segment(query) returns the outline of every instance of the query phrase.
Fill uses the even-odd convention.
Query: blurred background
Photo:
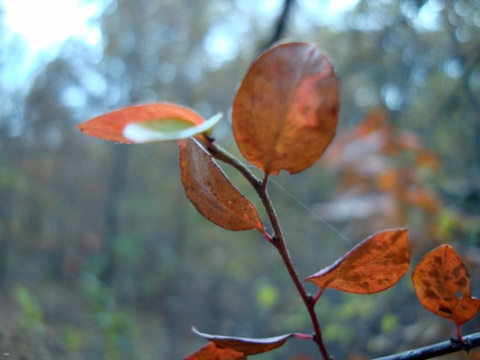
[[[2,0],[0,12],[0,357],[8,359],[181,359],[206,343],[191,333],[192,324],[205,333],[267,338],[289,332],[311,332],[308,316],[275,250],[254,231],[236,233],[221,229],[201,217],[185,197],[179,178],[177,145],[173,142],[138,146],[107,143],[79,133],[76,124],[113,109],[139,103],[166,101],[190,106],[207,118],[220,110],[228,115],[213,133],[220,144],[238,155],[231,133],[229,112],[237,87],[253,59],[274,41],[306,41],[316,44],[332,58],[341,81],[341,118],[336,138],[322,160],[302,174],[273,177],[269,188],[301,278],[321,270],[371,233],[390,227],[409,227],[413,266],[435,246],[448,242],[460,253],[472,276],[473,295],[480,295],[480,0],[290,0],[155,0],[51,1]],[[447,339],[454,334],[454,325],[428,312],[416,300],[408,274],[399,284],[381,294],[361,296],[327,290],[317,306],[327,346],[336,359],[367,359]],[[293,339],[280,349],[254,358],[305,360],[319,357],[310,342]],[[230,168],[223,167],[233,181],[254,203],[259,204],[246,182]],[[464,334],[480,330],[480,321],[476,318],[464,326]],[[480,358],[478,349],[468,359]],[[458,354],[444,359],[464,358]]]

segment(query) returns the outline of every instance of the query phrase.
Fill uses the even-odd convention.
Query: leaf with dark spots
[[[426,308],[436,314],[452,321],[458,327],[471,319],[477,314],[480,304],[480,300],[471,296],[470,276],[466,267],[463,263],[460,257],[450,245],[442,245],[428,253],[420,262],[416,267],[412,274],[412,280],[416,294],[421,304]]]
[[[256,339],[252,338],[234,337],[227,336],[213,335],[202,333],[193,328],[193,332],[198,335],[214,343],[217,347],[221,348],[232,349],[246,355],[254,355],[270,351],[280,347],[291,337],[294,336],[291,334],[287,334],[279,336],[267,338],[260,338]]]
[[[261,169],[267,174],[278,174],[280,170],[286,170],[292,174],[305,170],[321,157],[334,136],[338,120],[339,104],[338,80],[330,60],[315,47],[305,43],[290,43],[279,45],[262,54],[250,67],[236,95],[232,110],[232,122],[233,132],[240,151],[249,162]]]
[[[395,229],[378,232],[364,240],[331,265],[308,277],[306,280],[315,283],[320,289],[331,288],[347,292],[363,294],[368,294],[380,292],[394,285],[408,271],[410,259],[408,239],[408,231],[405,229]]]
[[[215,343],[211,342],[206,345],[189,356],[183,359],[186,360],[245,360],[247,359],[246,355],[241,352],[236,351],[232,349],[220,348]]]
[[[193,139],[179,140],[180,156],[181,180],[185,189],[186,195],[204,217],[216,224],[224,228],[235,231],[252,229],[256,228],[263,234],[264,232],[263,225],[255,208],[251,202],[243,196],[240,192],[230,181],[211,156]]]

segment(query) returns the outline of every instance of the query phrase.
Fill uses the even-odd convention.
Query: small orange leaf
[[[288,334],[274,337],[254,339],[253,338],[231,337],[227,336],[213,335],[202,333],[193,328],[194,333],[216,344],[218,347],[223,348],[233,349],[246,355],[254,355],[270,351],[282,346],[288,339],[294,335]]]
[[[194,353],[184,359],[185,360],[246,360],[247,358],[243,353],[236,351],[232,349],[227,349],[218,347],[215,343],[211,342],[206,345]]]
[[[179,140],[180,154],[181,179],[187,196],[195,206],[200,213],[209,220],[222,227],[231,230],[245,230],[257,228],[263,234],[264,232],[263,225],[253,204],[247,199],[240,192],[230,181],[211,156],[193,139]]]
[[[380,171],[378,175],[376,180],[379,186],[382,191],[394,191],[400,187],[401,177],[398,170],[394,168],[387,168],[384,170]]]
[[[441,163],[439,155],[431,151],[425,150],[421,150],[416,153],[416,157],[415,162],[416,162],[416,166],[426,168],[433,170],[439,170],[440,165]]]
[[[347,292],[362,294],[368,294],[380,292],[394,285],[408,271],[410,259],[408,240],[408,231],[405,229],[395,229],[378,232],[364,240],[331,265],[308,277],[306,280],[315,283],[320,289],[331,288]]]
[[[480,300],[471,296],[471,292],[470,277],[468,271],[461,258],[450,245],[441,245],[428,253],[420,262],[416,267],[412,274],[412,280],[416,294],[421,304],[426,308],[436,314],[452,321],[458,327],[471,319],[477,314],[480,304]]]
[[[187,128],[193,126],[200,125],[206,121],[198,114],[189,108],[173,104],[159,103],[149,104],[132,106],[110,112],[99,116],[80,124],[78,128],[87,134],[104,140],[123,143],[134,143],[138,142],[126,137],[124,133],[125,128],[130,124],[146,122],[150,121],[158,123],[165,121],[168,127],[174,126],[178,130],[181,128]]]
[[[333,138],[336,130],[339,108],[338,81],[330,61],[314,46],[303,43],[288,43],[272,48],[257,59],[249,69],[236,95],[232,110],[232,125],[235,138],[241,152],[247,160],[268,174],[278,174],[280,170],[286,170],[292,174],[302,171],[312,165],[323,153]]]
[[[431,212],[435,212],[439,210],[441,205],[440,200],[436,195],[436,194],[432,192],[425,188],[419,186],[415,187],[413,186],[408,188],[406,192],[406,198],[410,204],[415,205],[424,209]]]
[[[391,125],[384,110],[379,108],[373,110],[366,114],[366,115],[356,127],[354,131],[354,138],[358,138],[367,137],[373,133],[380,131],[390,131]]]

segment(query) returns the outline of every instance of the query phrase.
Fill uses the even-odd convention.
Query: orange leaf
[[[416,166],[421,167],[427,168],[433,170],[439,170],[440,164],[441,163],[440,158],[437,154],[431,151],[425,150],[421,150],[416,153]]]
[[[223,348],[233,349],[246,355],[254,355],[270,351],[282,346],[288,339],[294,335],[288,334],[274,337],[254,339],[250,338],[233,337],[225,336],[213,335],[202,333],[193,328],[192,330],[198,335],[216,344],[218,347]]]
[[[417,186],[417,187],[411,186],[413,187],[408,188],[406,193],[407,199],[411,205],[415,205],[424,209],[431,212],[437,212],[440,208],[440,201],[436,194],[428,190],[428,189]]]
[[[338,96],[338,81],[334,73],[333,66],[327,57],[314,47],[304,43],[288,43],[272,48],[257,59],[249,69],[237,93],[232,110],[232,121],[234,136],[241,152],[247,160],[268,174],[278,174],[280,170],[286,170],[292,174],[302,171],[310,166],[322,155],[334,136],[337,124],[339,107]]]
[[[185,360],[246,360],[247,358],[243,353],[230,349],[219,348],[215,343],[211,342],[206,345],[194,353],[184,359]]]
[[[374,109],[367,114],[364,118],[356,127],[354,133],[354,138],[359,138],[366,137],[370,135],[379,131],[388,131],[391,129],[391,125],[384,110],[382,109]]]
[[[394,168],[386,168],[385,170],[381,170],[378,175],[376,180],[379,186],[382,191],[393,191],[401,187],[401,176],[399,173],[400,171]]]
[[[91,136],[110,141],[124,143],[133,143],[137,142],[125,137],[124,131],[127,125],[137,123],[150,121],[159,122],[164,120],[178,124],[188,127],[202,124],[205,120],[200,115],[188,108],[177,105],[162,103],[154,103],[156,104],[137,105],[113,111],[99,116],[80,124],[78,128],[82,131]]]
[[[202,215],[214,223],[224,228],[231,230],[246,230],[256,228],[263,234],[263,225],[253,204],[241,194],[239,190],[233,185],[211,156],[193,139],[179,141],[180,153],[180,157],[181,179],[187,196]]]
[[[410,258],[408,240],[408,231],[405,229],[393,229],[379,232],[367,238],[357,245],[334,263],[313,275],[309,276],[306,280],[315,283],[320,289],[331,288],[347,292],[362,294],[368,294],[380,292],[394,285],[408,271]]]
[[[454,322],[458,327],[468,321],[476,315],[479,309],[480,304],[480,300],[471,296],[470,276],[466,267],[463,263],[460,257],[450,245],[442,245],[429,252],[420,262],[412,273],[412,280],[416,294],[421,304],[429,310],[438,315]]]

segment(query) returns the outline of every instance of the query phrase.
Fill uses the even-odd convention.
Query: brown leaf
[[[194,333],[216,344],[218,347],[223,348],[233,349],[246,355],[251,355],[258,354],[270,351],[282,346],[288,339],[294,335],[288,334],[274,337],[255,339],[251,338],[231,337],[227,336],[213,335],[202,333],[193,328]]]
[[[455,323],[457,327],[468,321],[476,315],[479,309],[480,304],[480,300],[471,296],[471,292],[470,277],[468,271],[461,258],[450,245],[441,245],[430,252],[424,257],[416,267],[412,274],[412,280],[416,294],[421,304],[430,311]]]
[[[232,349],[227,349],[218,347],[215,343],[211,342],[206,345],[194,353],[184,359],[185,360],[246,360],[247,358],[243,353],[236,351]]]
[[[246,230],[256,228],[264,234],[263,225],[253,204],[241,194],[239,190],[233,185],[211,156],[193,139],[179,141],[180,153],[180,157],[181,179],[187,196],[202,215],[214,223],[224,228],[231,230]]]
[[[410,258],[409,252],[408,233],[407,229],[393,229],[379,232],[367,238],[357,245],[334,263],[313,275],[309,276],[306,280],[315,283],[320,289],[331,288],[347,292],[362,294],[368,294],[380,292],[392,286],[408,271]]]
[[[124,143],[132,143],[136,142],[124,137],[124,131],[125,127],[130,124],[151,121],[161,121],[162,119],[174,121],[178,124],[184,122],[184,126],[199,125],[205,121],[202,117],[192,110],[178,105],[162,103],[157,103],[153,104],[149,104],[132,106],[110,112],[99,116],[80,124],[78,128],[82,131],[91,136],[110,141]]]
[[[237,93],[232,110],[232,122],[235,139],[244,157],[267,174],[278,174],[282,169],[294,174],[302,171],[312,165],[323,153],[333,138],[336,130],[339,109],[338,92],[338,82],[331,63],[316,47],[303,43],[288,43],[272,48],[257,59],[249,69]]]

